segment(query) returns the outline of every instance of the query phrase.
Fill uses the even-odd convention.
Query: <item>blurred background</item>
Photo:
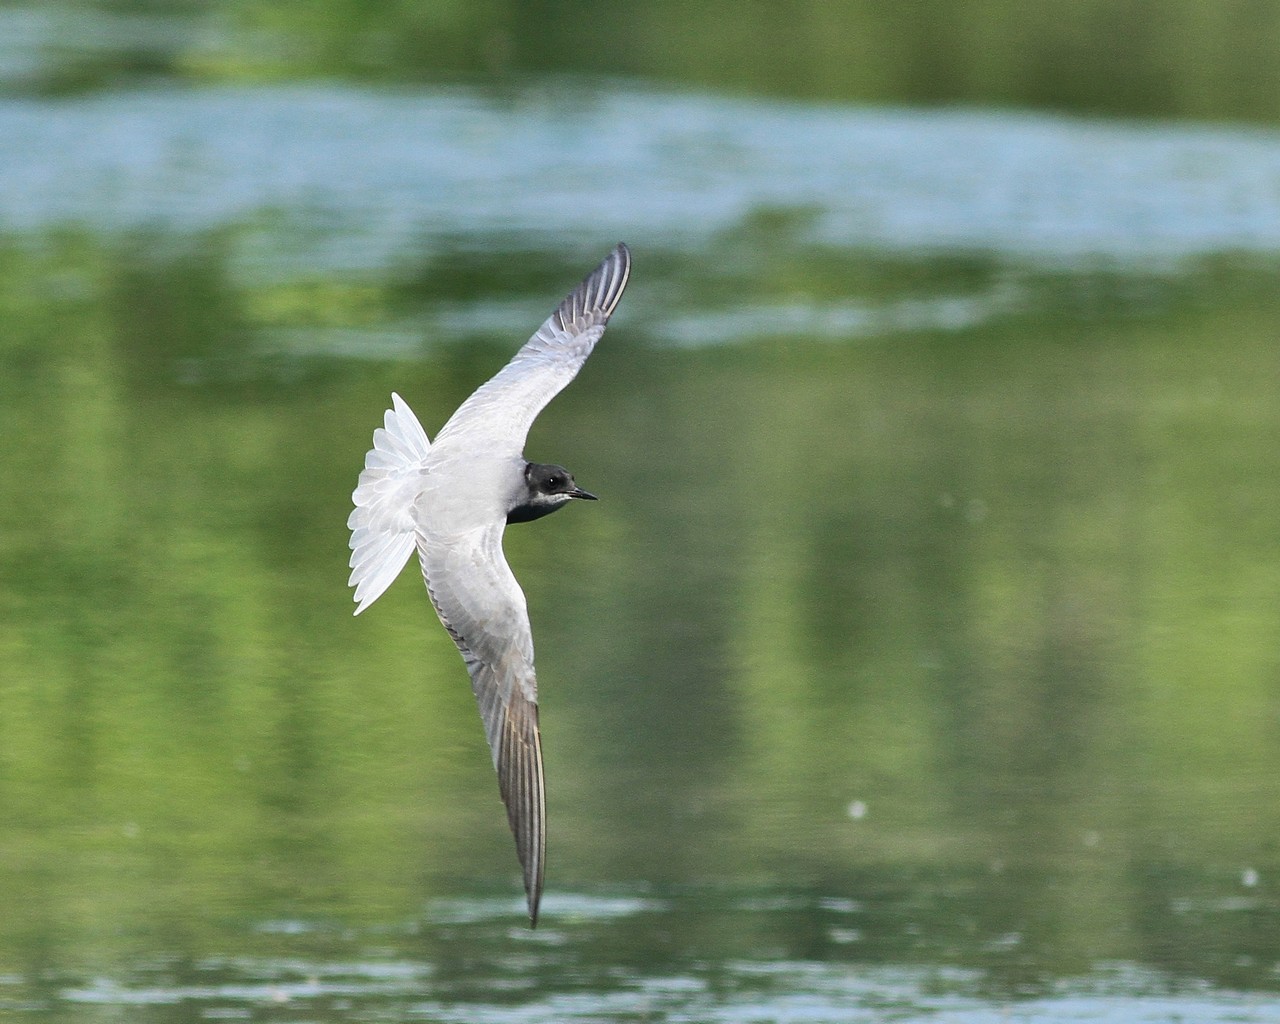
[[[1280,1011],[1280,2],[1181,0],[723,3],[277,0],[85,2],[0,3],[0,1015],[30,1021],[1274,1021]],[[634,250],[632,281],[602,346],[532,430],[527,455],[567,465],[601,501],[508,533],[507,553],[528,596],[538,656],[549,803],[548,893],[539,930],[526,929],[518,868],[465,672],[411,568],[366,615],[351,617],[345,522],[365,449],[394,388],[434,434],[460,401],[501,365],[617,240]]]

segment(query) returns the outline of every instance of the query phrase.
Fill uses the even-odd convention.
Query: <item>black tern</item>
[[[505,524],[531,521],[555,511],[575,499],[593,499],[562,466],[529,463],[522,454],[528,431],[540,411],[574,378],[601,337],[625,287],[630,271],[630,251],[621,243],[563,302],[503,369],[466,399],[431,442],[413,412],[397,393],[377,430],[352,497],[350,579],[359,615],[387,589],[416,549],[431,603],[464,659],[472,683],[522,868],[531,926],[536,926],[544,876],[545,842],[545,797],[532,637],[524,594],[503,556],[502,539]]]

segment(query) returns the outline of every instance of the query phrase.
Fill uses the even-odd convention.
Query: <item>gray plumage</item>
[[[630,251],[622,243],[569,295],[507,365],[462,403],[431,443],[409,406],[396,393],[369,450],[353,498],[355,509],[349,517],[352,585],[358,615],[384,592],[416,549],[432,605],[466,662],[523,870],[531,924],[536,926],[545,862],[545,797],[532,638],[524,596],[504,557],[501,542],[505,523],[537,519],[576,499],[593,499],[563,467],[526,462],[522,452],[528,430],[541,410],[573,379],[603,333],[625,287],[630,269]]]

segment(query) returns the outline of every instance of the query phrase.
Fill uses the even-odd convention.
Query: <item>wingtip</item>
[[[531,928],[536,928],[545,875],[545,787],[536,701],[522,697],[518,689],[504,702],[500,700],[486,701],[483,696],[495,693],[493,678],[485,677],[484,682],[475,689],[492,748],[501,793],[522,871]]]
[[[607,324],[618,304],[629,279],[631,260],[630,251],[625,243],[619,242],[591,273],[564,299],[553,315],[560,327],[572,334],[583,332],[594,326]]]
[[[621,297],[628,281],[631,267],[631,251],[625,242],[619,241],[596,273],[606,270],[610,264],[616,264],[616,268],[604,276],[611,279],[602,283],[601,299],[607,304],[606,317],[611,315]]]

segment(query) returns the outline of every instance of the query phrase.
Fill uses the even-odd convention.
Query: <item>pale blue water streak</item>
[[[409,253],[428,256],[440,240],[516,234],[538,249],[624,237],[636,245],[684,248],[706,245],[764,211],[794,211],[794,240],[888,252],[982,252],[1017,261],[1074,265],[1164,263],[1221,252],[1280,253],[1280,133],[1186,125],[1127,124],[997,112],[877,110],[668,93],[616,85],[576,86],[494,95],[459,88],[392,92],[334,86],[120,92],[69,99],[7,99],[0,108],[0,230],[31,233],[72,222],[107,231],[140,228],[187,231],[266,220],[258,242],[295,266],[380,267]]]
[[[1278,1003],[1273,995],[1222,991],[1126,963],[1100,964],[1089,976],[1056,981],[1043,993],[1018,999],[983,994],[983,973],[970,969],[908,965],[877,965],[783,958],[730,960],[718,965],[695,961],[682,970],[646,970],[620,963],[597,968],[604,973],[585,987],[583,971],[594,961],[587,950],[598,937],[589,926],[600,923],[635,927],[664,904],[654,899],[556,894],[546,930],[510,929],[514,902],[496,899],[450,900],[429,906],[424,921],[374,933],[344,932],[341,942],[365,948],[373,939],[382,955],[324,960],[304,953],[210,959],[196,964],[182,983],[164,981],[171,968],[163,958],[139,965],[136,974],[122,978],[98,977],[59,988],[50,1004],[36,1002],[10,1010],[95,1007],[145,1015],[166,1006],[182,1006],[203,1017],[253,1018],[274,1011],[385,1017],[480,1024],[547,1024],[608,1019],[737,1024],[768,1019],[779,1024],[832,1024],[857,1021],[946,1022],[961,1024],[1050,1021],[1131,1024],[1194,1020],[1203,1024],[1259,1024],[1276,1019]],[[490,953],[470,966],[458,992],[458,979],[441,976],[430,964],[397,953],[397,942],[409,942],[423,927],[479,938]],[[300,920],[283,929],[274,921],[268,930],[299,942],[326,929]],[[760,916],[793,907],[786,903],[753,911]],[[837,899],[834,908],[853,910],[857,907]],[[547,983],[549,969],[564,983]]]
[[[814,962],[733,963],[720,972],[715,993],[704,980],[688,976],[618,978],[624,987],[612,993],[561,992],[517,1003],[450,1002],[424,998],[430,986],[422,982],[378,979],[373,965],[352,965],[353,980],[340,981],[324,977],[323,967],[312,977],[298,978],[295,969],[276,981],[167,988],[122,988],[105,981],[63,993],[65,1001],[124,1009],[180,1004],[225,1008],[302,1007],[319,998],[344,998],[352,1009],[370,997],[382,1005],[392,996],[404,1018],[463,1024],[560,1024],[611,1019],[738,1024],[767,1020],[776,1024],[845,1024],[890,1020],[903,1024],[944,1021],[950,1024],[1007,1024],[1048,1020],[1100,1024],[1164,1024],[1190,1020],[1203,1024],[1264,1024],[1275,1021],[1276,1005],[1246,994],[1206,992],[1195,995],[1127,995],[1123,997],[1096,984],[1064,985],[1057,995],[1013,1004],[988,1002],[968,995],[938,993],[941,972],[926,969],[884,968],[859,969]],[[970,980],[959,971],[951,982]],[[762,993],[762,982],[776,990]],[[270,965],[261,965],[262,973],[271,974]]]

